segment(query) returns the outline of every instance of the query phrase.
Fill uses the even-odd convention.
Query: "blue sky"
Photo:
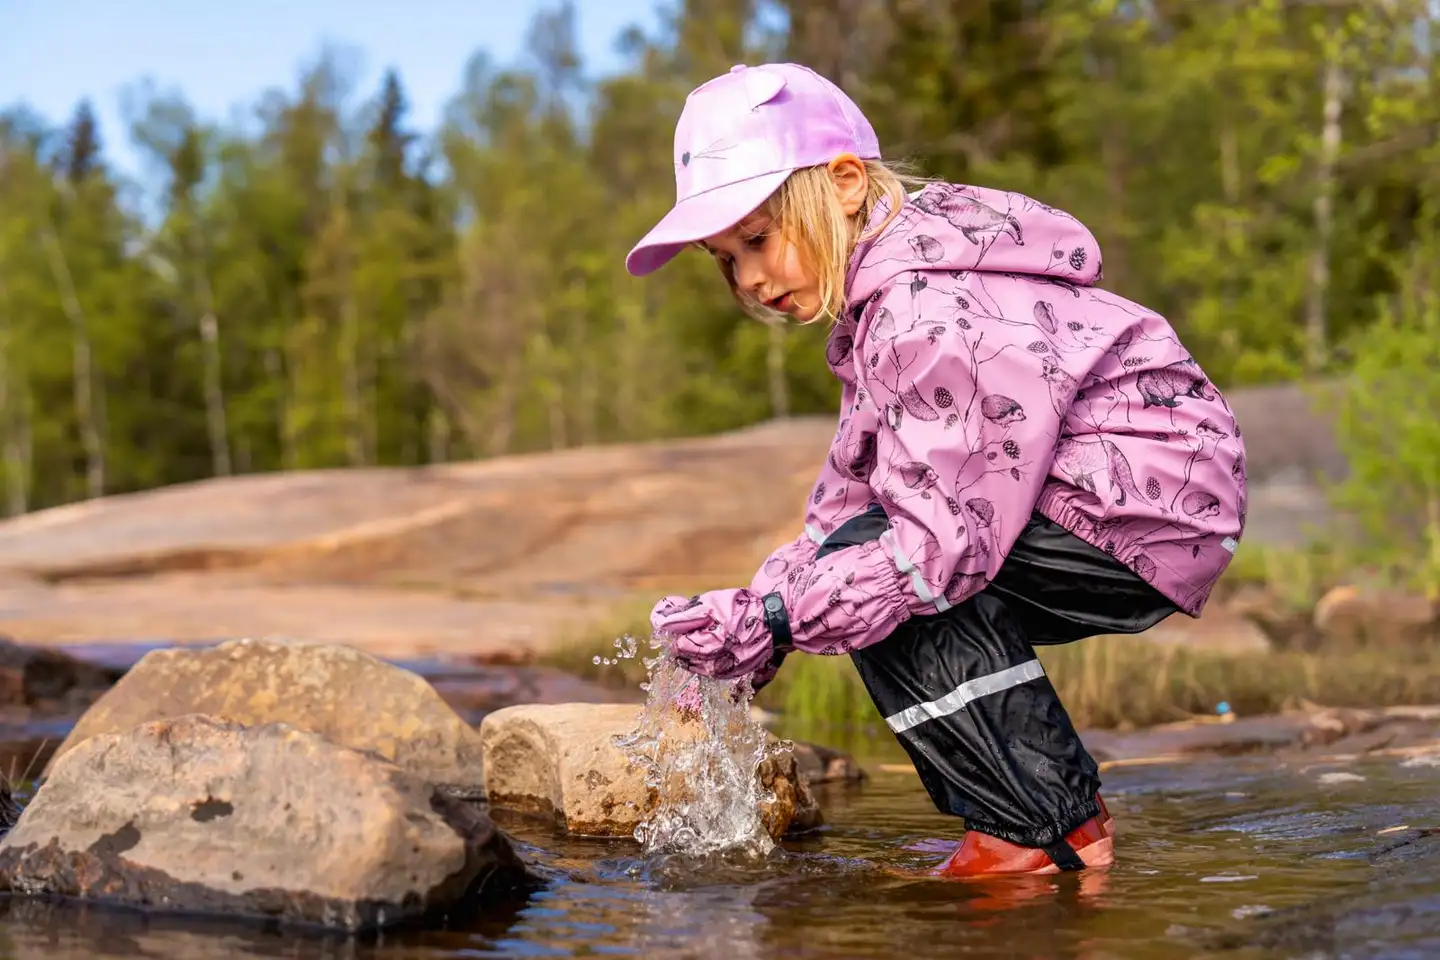
[[[357,94],[371,97],[385,68],[398,69],[412,104],[412,122],[430,128],[438,119],[446,100],[459,90],[466,61],[481,48],[503,62],[519,55],[531,17],[548,3],[538,0],[248,0],[236,3],[191,0],[0,0],[0,109],[23,102],[56,123],[67,118],[81,99],[89,96],[99,115],[107,158],[125,173],[138,176],[140,169],[122,122],[122,89],[148,76],[161,89],[179,89],[205,117],[223,121],[235,106],[248,106],[267,87],[292,87],[301,66],[329,42],[354,48],[362,57]],[[651,29],[657,21],[656,0],[575,0],[582,51],[591,73],[606,72],[622,65],[612,47],[621,29],[634,22]]]

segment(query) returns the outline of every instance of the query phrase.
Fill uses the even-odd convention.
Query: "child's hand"
[[[700,692],[700,682],[698,678],[692,676],[672,699],[670,705],[686,719],[692,719],[700,714],[703,704],[703,699]]]
[[[783,657],[769,661],[758,669],[752,676],[750,681],[752,693],[757,693],[775,679],[783,662]]]
[[[694,672],[722,678],[731,678],[755,672],[765,666],[771,656],[771,636],[765,624],[759,596],[746,589],[727,589],[705,593],[695,598],[665,597],[651,612],[651,626],[656,634],[668,636],[671,642],[671,651],[681,665]]]

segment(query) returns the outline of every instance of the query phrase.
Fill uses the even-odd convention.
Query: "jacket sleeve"
[[[749,588],[762,595],[782,588],[792,574],[812,562],[824,539],[846,520],[864,510],[873,500],[873,495],[865,484],[841,473],[837,466],[845,457],[840,443],[849,423],[850,405],[854,399],[848,389],[843,398],[839,425],[831,443],[830,450],[808,497],[804,515],[803,531],[793,539],[772,551],[757,569]]]
[[[1027,324],[999,317],[966,326],[921,320],[921,315],[946,316],[942,295],[917,283],[890,287],[862,338],[862,386],[856,402],[872,406],[876,457],[870,485],[889,518],[889,527],[878,540],[838,551],[806,565],[790,580],[787,604],[795,648],[815,653],[840,654],[879,642],[911,616],[940,612],[978,593],[994,577],[1029,518],[1052,462],[1061,419],[1043,376],[1046,359],[1029,348],[1038,339]]]
[[[790,541],[779,546],[768,555],[757,570],[749,586],[750,591],[763,595],[778,589],[786,580],[790,571],[803,567],[814,559],[819,546],[807,530]]]

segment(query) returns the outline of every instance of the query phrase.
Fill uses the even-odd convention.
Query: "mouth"
[[[765,302],[769,308],[778,312],[787,313],[794,307],[793,297],[788,292]]]

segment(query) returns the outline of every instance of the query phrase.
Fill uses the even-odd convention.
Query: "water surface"
[[[880,773],[859,788],[819,788],[830,824],[819,836],[787,842],[762,863],[641,859],[633,842],[568,840],[540,823],[505,820],[524,853],[554,877],[544,890],[457,929],[391,934],[372,942],[281,934],[255,926],[150,917],[110,910],[0,901],[0,955],[16,958],[146,957],[419,960],[494,957],[784,958],[1115,957],[1436,957],[1440,946],[1440,763],[1423,759],[1303,767],[1258,757],[1116,770],[1106,776],[1106,793],[1119,830],[1116,867],[1077,875],[965,884],[906,877],[941,860],[956,839],[956,823],[937,815],[911,774]]]

